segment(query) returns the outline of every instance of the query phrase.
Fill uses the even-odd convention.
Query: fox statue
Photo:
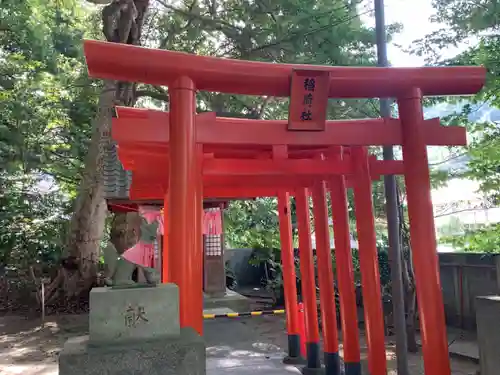
[[[103,255],[106,268],[106,272],[105,285],[117,288],[140,286],[155,286],[160,280],[158,272],[153,268],[146,267],[132,262],[119,255],[114,245],[110,241],[107,246],[103,249]],[[146,283],[136,283],[132,278],[132,274],[137,269],[142,270],[146,280]]]
[[[163,235],[163,218],[161,212],[157,209],[145,206],[140,206],[138,210],[140,221],[137,243],[121,254],[117,252],[115,245],[111,242],[104,248],[103,253],[105,264],[107,269],[106,278],[106,285],[110,286],[119,287],[131,286],[135,285],[150,286],[156,285],[160,280],[159,272],[155,268],[155,244],[159,235]],[[133,274],[136,270],[144,275],[147,283],[138,284],[132,278]]]

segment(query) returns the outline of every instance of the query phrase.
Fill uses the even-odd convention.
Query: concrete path
[[[456,328],[448,327],[447,330],[450,356],[452,357],[469,360],[475,363],[479,363],[479,350],[476,333],[474,332],[461,330]],[[418,342],[421,346],[421,340],[420,335],[417,335]]]
[[[232,374],[245,375],[263,374],[270,375],[282,375],[301,374],[297,367],[284,365],[282,361],[285,356],[282,348],[270,342],[255,329],[255,324],[249,319],[259,319],[257,318],[207,320],[205,324],[205,335],[207,346],[207,375],[228,375]]]

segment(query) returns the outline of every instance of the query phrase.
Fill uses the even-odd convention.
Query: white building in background
[[[351,232],[350,235],[350,241],[351,249],[358,249],[358,241],[354,239],[354,238]],[[314,230],[311,234],[311,238],[312,248],[315,249],[316,247],[316,240]],[[334,237],[330,230],[330,248],[333,249],[335,248],[334,241]],[[329,218],[328,223],[330,228],[332,228],[333,223],[331,218]]]
[[[500,222],[500,207],[493,207],[484,196],[477,192],[479,185],[476,181],[456,179],[450,181],[447,186],[437,189],[432,192],[432,199],[434,206],[434,212],[436,227],[448,223],[451,217],[459,219],[464,224],[473,226],[476,225],[486,225]]]
[[[493,206],[482,194],[478,193],[479,184],[475,181],[460,179],[450,180],[447,186],[431,191],[434,208],[435,223],[438,240],[442,235],[460,235],[466,229],[472,229],[500,222],[500,207]],[[444,252],[453,251],[453,248],[447,245],[440,244],[437,251]]]
[[[494,207],[478,192],[479,186],[478,182],[464,179],[455,179],[449,181],[447,186],[435,189],[431,192],[431,196],[434,208],[434,217],[438,240],[442,236],[443,228],[451,227],[451,223],[455,223],[457,227],[455,232],[448,234],[461,234],[465,228],[475,228],[486,225],[500,222],[500,207]],[[450,252],[454,250],[450,246],[442,244],[438,244],[438,252]],[[358,243],[351,234],[351,248],[358,249]],[[316,248],[316,240],[314,231],[311,235],[312,248]],[[334,249],[334,238],[332,234],[330,237],[330,247]],[[332,225],[332,221],[330,217],[329,222],[330,228]]]

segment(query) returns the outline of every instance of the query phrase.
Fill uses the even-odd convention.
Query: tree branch
[[[75,161],[80,163],[84,162],[83,161],[75,157],[74,157],[63,155],[52,150],[46,150],[53,155],[62,159],[65,161],[70,163],[73,167],[78,169],[79,167],[75,162]]]
[[[439,162],[433,163],[428,165],[431,167],[441,165],[458,158],[463,156],[467,154],[467,152],[462,152]]]
[[[279,40],[258,46],[248,52],[251,53],[261,51],[268,48],[280,46],[283,43],[291,42],[297,37],[305,37],[310,36],[319,32],[327,30],[332,28],[349,22],[366,14],[370,13],[374,11],[374,9],[369,9],[367,11],[347,17],[341,18],[337,22],[322,26],[316,28],[304,33],[294,32],[296,33],[291,33],[285,37],[284,37]],[[336,10],[340,10],[340,8]]]
[[[471,208],[463,209],[446,213],[439,214],[433,217],[436,218],[447,216],[464,212],[465,212],[484,211],[496,207],[488,207],[490,208],[484,207],[474,207],[476,208]]]
[[[135,98],[144,97],[149,97],[162,101],[168,102],[169,100],[168,94],[159,92],[160,91],[145,89],[140,89],[142,90],[137,90],[135,93]]]
[[[156,1],[166,8],[172,11],[180,14],[186,17],[190,17],[199,19],[201,21],[205,22],[210,25],[215,29],[220,31],[224,31],[224,26],[227,28],[240,31],[240,33],[243,29],[221,20],[217,20],[206,17],[202,15],[189,12],[183,10],[175,7],[166,3],[165,1],[161,0]]]

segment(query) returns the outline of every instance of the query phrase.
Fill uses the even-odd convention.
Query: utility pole
[[[398,375],[409,375],[407,339],[402,274],[400,242],[400,233],[397,194],[396,180],[394,175],[384,175],[384,182],[386,205],[386,212],[388,227],[389,257],[390,261],[391,275],[393,314],[396,339],[396,346],[397,368]],[[387,48],[387,44],[385,28],[384,0],[374,0],[375,9],[376,29],[377,53],[378,66],[384,67],[388,67]],[[385,118],[391,116],[390,102],[388,98],[380,98],[380,107],[381,117]],[[383,160],[394,160],[393,146],[383,146]]]

